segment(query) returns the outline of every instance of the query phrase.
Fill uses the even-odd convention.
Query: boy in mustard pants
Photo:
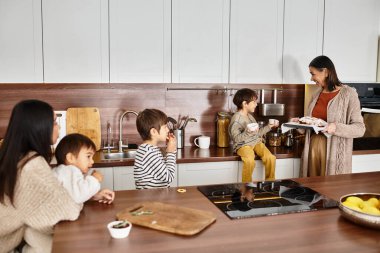
[[[278,126],[278,122],[274,124],[270,124],[260,129],[252,131],[247,127],[249,123],[257,123],[252,114],[257,106],[257,99],[258,97],[256,92],[250,89],[239,89],[233,98],[233,103],[237,106],[238,110],[232,117],[229,127],[229,134],[233,142],[234,151],[240,156],[243,162],[242,181],[243,183],[252,182],[252,174],[255,167],[255,155],[258,155],[261,159],[265,168],[265,176],[266,180],[275,180],[275,168],[276,158],[268,149],[262,141],[262,137],[273,128]]]

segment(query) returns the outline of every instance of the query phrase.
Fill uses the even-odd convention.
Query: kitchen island
[[[263,252],[267,253],[274,252],[356,252],[380,252],[380,230],[370,229],[353,224],[341,217],[338,208],[325,210],[236,220],[231,220],[198,191],[196,187],[186,187],[186,193],[178,193],[176,188],[148,190],[118,191],[114,204],[106,205],[93,202],[86,203],[78,220],[73,222],[60,222],[55,229],[53,245],[53,252],[93,252],[166,252]],[[202,232],[194,236],[189,237],[175,235],[134,225],[128,238],[122,239],[111,239],[106,227],[107,223],[115,219],[116,213],[139,202],[144,201],[157,201],[175,205],[209,211],[216,214],[217,220]],[[305,178],[298,178],[294,180],[319,192],[338,201],[342,195],[357,192],[380,192],[380,172],[373,172],[332,176]]]

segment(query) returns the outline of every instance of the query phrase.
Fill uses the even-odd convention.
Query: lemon
[[[346,201],[342,203],[343,205],[347,207],[356,211],[362,212],[362,211],[358,205],[355,203]]]
[[[380,202],[377,198],[373,197],[369,199],[365,202],[368,202],[371,206],[376,207],[380,206],[379,205],[379,201]]]
[[[378,215],[380,216],[380,211],[375,207],[369,205],[365,205],[362,210],[362,212],[367,213],[365,214]]]
[[[364,202],[361,198],[355,196],[351,196],[349,197],[344,201],[347,202],[348,202],[356,204],[358,206]]]

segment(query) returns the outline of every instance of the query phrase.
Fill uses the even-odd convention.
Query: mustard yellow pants
[[[310,140],[309,152],[308,159],[308,176],[325,176],[326,169],[327,143],[327,139],[324,135],[320,134],[312,134]]]
[[[255,167],[255,154],[257,154],[261,159],[264,165],[265,169],[265,176],[266,180],[275,180],[275,170],[276,158],[261,141],[254,146],[244,146],[237,150],[237,153],[241,158],[243,162],[242,179],[242,183],[252,182],[252,177],[253,171]]]

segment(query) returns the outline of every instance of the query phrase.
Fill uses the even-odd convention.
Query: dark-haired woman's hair
[[[328,76],[326,82],[327,82],[328,90],[333,92],[336,88],[336,86],[340,86],[342,85],[339,79],[338,78],[333,62],[326,56],[322,55],[315,58],[310,62],[309,67],[313,67],[317,69],[317,70],[321,72],[325,67],[328,71]]]
[[[236,105],[239,110],[242,109],[242,104],[245,100],[247,104],[254,100],[257,100],[258,97],[256,91],[246,88],[244,88],[237,91],[233,99],[233,103]]]
[[[54,122],[53,108],[48,104],[42,101],[36,100],[26,100],[18,103],[13,109],[11,115],[9,124],[2,144],[0,148],[0,203],[4,203],[6,195],[8,196],[12,204],[13,203],[14,193],[18,175],[18,169],[21,169],[27,161],[22,164],[17,164],[31,151],[35,151],[37,156],[41,156],[48,162],[50,162],[52,155],[51,145]]]
[[[139,113],[137,117],[136,122],[137,129],[141,137],[144,141],[146,140],[150,140],[152,136],[151,137],[150,130],[153,128],[157,130],[159,132],[162,125],[164,125],[168,123],[168,119],[166,114],[163,112],[157,109],[146,109]]]
[[[80,152],[81,149],[84,148],[93,149],[91,150],[96,151],[96,146],[92,140],[86,136],[78,133],[74,133],[72,134],[66,135],[59,143],[56,148],[55,153],[56,158],[57,162],[57,165],[66,164],[66,156],[68,153],[72,153],[76,158]]]

